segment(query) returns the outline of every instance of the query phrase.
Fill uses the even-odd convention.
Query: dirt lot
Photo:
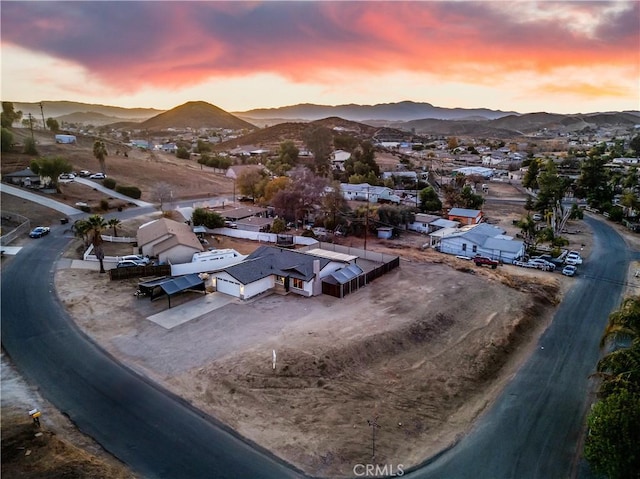
[[[497,270],[480,269],[466,261],[421,249],[425,237],[407,234],[401,241],[380,241],[369,238],[369,248],[402,256],[401,267],[342,300],[323,296],[314,298],[272,295],[248,302],[236,302],[168,331],[147,320],[148,315],[167,309],[167,302],[134,299],[135,281],[110,283],[104,275],[78,270],[60,270],[55,280],[58,294],[80,326],[108,350],[136,370],[151,377],[233,427],[246,436],[314,475],[351,476],[353,464],[370,459],[371,433],[366,421],[378,415],[377,461],[415,465],[455,441],[493,399],[550,319],[556,299],[572,280],[553,273],[538,273],[505,265]],[[233,247],[246,254],[257,245],[223,237],[220,247]],[[508,204],[494,216],[509,224]],[[342,241],[357,248],[364,240],[350,237]],[[182,296],[178,302],[199,300],[197,293]],[[110,291],[104,298],[95,298],[95,289]],[[272,350],[277,350],[277,368],[272,370]]]
[[[222,308],[168,331],[145,318],[168,308],[166,302],[134,299],[135,281],[109,282],[107,276],[83,270],[58,270],[56,277],[57,293],[81,328],[130,367],[154,379],[277,454],[314,475],[350,476],[355,463],[371,461],[371,431],[366,421],[378,416],[376,462],[415,465],[455,441],[493,400],[549,322],[556,301],[573,280],[556,273],[543,273],[506,266],[494,270],[477,268],[468,262],[422,249],[425,236],[408,234],[396,241],[380,241],[369,237],[368,248],[401,256],[401,267],[342,300],[328,297],[304,298],[274,295],[243,303],[235,301]],[[129,179],[143,189],[143,199],[149,200],[153,187],[164,175],[177,176],[181,195],[206,196],[208,191],[227,194],[231,189],[220,173],[176,173],[196,166],[172,164],[174,160],[164,162],[162,176],[145,179],[143,167]],[[502,226],[510,235],[517,232],[512,222],[520,217],[521,203],[488,202],[485,209],[490,223]],[[33,224],[55,224],[60,214],[2,195],[2,209],[29,216]],[[161,162],[145,153],[130,152],[129,158],[108,157],[109,172],[132,171],[131,163]],[[571,248],[589,250],[590,238],[583,222],[568,225],[570,232]],[[513,185],[490,183],[489,197],[507,199],[520,194]],[[96,159],[80,151],[73,162],[77,169],[96,169]],[[219,248],[233,247],[245,255],[257,245],[221,238]],[[61,435],[74,436],[67,425],[52,414],[47,427]],[[202,300],[200,295],[191,292],[171,300],[178,315],[180,303]],[[350,237],[342,240],[347,246],[362,247],[363,239]],[[81,249],[75,244],[64,255],[78,258]],[[125,224],[122,235],[135,231],[138,223]],[[277,350],[277,368],[272,370],[271,350]],[[121,477],[114,474],[92,474],[82,477]],[[68,192],[67,202],[86,192]],[[3,403],[3,434],[6,423]],[[97,296],[94,291],[109,291]]]

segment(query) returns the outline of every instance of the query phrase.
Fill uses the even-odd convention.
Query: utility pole
[[[43,124],[43,129],[47,130],[46,129],[46,125],[43,110],[43,104],[41,101],[39,104],[41,111],[42,118]]]
[[[375,441],[376,429],[380,428],[381,427],[377,422],[378,416],[374,416],[373,420],[367,420],[368,424],[372,429],[372,459],[375,458]]]
[[[368,227],[369,225],[369,206],[370,196],[369,187],[367,187],[367,201],[365,217],[365,222],[364,243],[364,249],[366,252],[367,246]]]

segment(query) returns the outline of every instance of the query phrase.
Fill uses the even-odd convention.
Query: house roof
[[[203,281],[198,274],[191,274],[183,276],[177,277],[159,284],[163,291],[168,295],[172,295],[185,290],[197,288],[202,289],[203,287]]]
[[[475,244],[482,245],[487,238],[494,238],[504,233],[504,230],[486,223],[482,223],[457,229],[456,231],[445,237],[464,237]]]
[[[459,224],[459,222],[442,218],[440,218],[430,223],[431,225],[442,228],[456,228]]]
[[[341,183],[341,190],[344,192],[368,193],[372,195],[379,195],[388,192],[392,191],[390,188],[381,186],[372,186],[367,183],[355,184]]]
[[[493,238],[487,238],[482,246],[485,248],[490,249],[513,253],[520,253],[524,246],[524,244],[522,241],[506,239],[498,237]]]
[[[479,210],[460,208],[455,207],[450,210],[448,214],[451,216],[467,217],[471,218],[475,218],[481,214],[481,210]]]
[[[176,246],[184,246],[192,249],[196,252],[201,252],[205,250],[195,234],[191,233],[190,235],[180,234],[176,235],[172,235],[156,244],[153,245],[153,254],[158,255],[167,251]]]
[[[417,213],[415,216],[415,223],[424,223],[428,224],[436,221],[442,218],[438,216],[422,213]],[[447,221],[451,221],[449,220],[444,220]]]
[[[189,225],[166,218],[161,218],[140,226],[137,232],[137,242],[140,247],[164,237],[168,238],[154,246],[154,253],[165,251],[172,246],[179,244],[185,245],[193,247],[199,251],[203,251],[202,246],[196,236],[191,229]]]
[[[269,225],[273,222],[273,218],[262,217],[250,216],[236,221],[236,226],[249,226],[247,225],[254,226],[263,227]]]
[[[241,263],[225,268],[226,272],[241,283],[246,285],[272,275],[277,275],[300,279],[307,281],[314,277],[313,267],[314,261],[319,261],[321,271],[331,260],[310,255],[301,252],[269,246],[260,246]]]
[[[2,175],[5,177],[35,177],[39,178],[39,175],[33,172],[30,168],[26,168],[26,169]]]
[[[463,237],[468,241],[483,248],[503,251],[505,252],[518,253],[523,249],[524,242],[505,238],[503,235],[504,231],[497,227],[484,223],[477,225],[458,229],[450,234],[446,234],[442,236],[442,240],[444,241],[450,238]]]
[[[260,214],[264,213],[268,210],[265,208],[251,206],[253,207],[244,207],[236,208],[229,210],[218,210],[217,212],[227,219],[232,221],[250,217]]]

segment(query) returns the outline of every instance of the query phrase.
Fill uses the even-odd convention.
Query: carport
[[[171,297],[177,294],[188,290],[197,291],[205,291],[204,280],[199,277],[196,273],[188,275],[172,278],[161,278],[145,282],[139,284],[139,289],[143,292],[151,296],[152,301],[167,294],[169,304],[169,308],[171,308]]]

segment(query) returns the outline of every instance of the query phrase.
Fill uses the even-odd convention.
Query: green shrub
[[[34,156],[38,154],[38,152],[36,146],[35,140],[31,138],[26,138],[24,142],[24,144],[23,153],[26,154]]]
[[[12,132],[5,128],[1,128],[1,151],[4,152],[10,152],[13,146],[13,137]]]
[[[135,186],[119,185],[115,188],[115,191],[122,194],[132,198],[135,199],[139,199],[141,196],[141,190],[137,187]]]
[[[105,211],[108,211],[109,207],[109,203],[107,199],[101,199],[100,202],[100,208]]]
[[[190,152],[184,147],[180,147],[177,149],[176,156],[178,158],[185,159],[189,159],[190,157]]]
[[[103,185],[108,188],[111,189],[115,189],[116,185],[116,181],[112,178],[105,178],[103,181]]]
[[[87,213],[91,212],[91,208],[87,205],[83,205],[79,207],[81,211]]]

